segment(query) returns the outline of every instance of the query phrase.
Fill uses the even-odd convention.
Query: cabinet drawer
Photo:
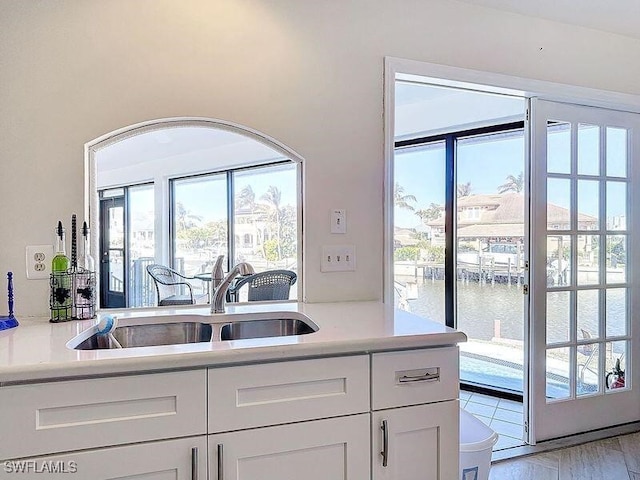
[[[372,354],[372,409],[377,410],[387,408],[454,399],[458,398],[459,388],[458,375],[459,369],[458,347],[428,349]]]
[[[0,388],[0,405],[11,408],[0,409],[0,424],[5,432],[20,432],[20,441],[16,442],[13,435],[0,435],[0,460],[111,445],[201,434],[205,433],[206,417],[206,370],[70,381],[42,384],[13,386]]]
[[[369,394],[368,355],[330,358],[210,369],[208,386],[210,403],[208,425],[210,433],[228,431],[364,412],[369,411]]]

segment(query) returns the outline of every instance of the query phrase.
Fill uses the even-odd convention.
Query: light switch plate
[[[332,245],[330,246],[323,246],[322,251],[321,272],[356,271],[356,262],[355,245]]]
[[[336,234],[346,234],[346,209],[331,209],[331,227],[330,232]]]
[[[51,273],[51,269],[53,256],[53,245],[38,245],[36,246],[26,246],[26,275],[28,279],[48,279]]]

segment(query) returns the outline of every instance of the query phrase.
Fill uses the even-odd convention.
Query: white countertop
[[[97,323],[97,319],[53,324],[46,318],[18,318],[19,327],[0,332],[0,385],[37,381],[101,375],[147,372],[311,357],[450,345],[466,341],[466,336],[462,333],[439,324],[378,302],[304,303],[253,303],[227,306],[227,313],[223,315],[210,315],[208,307],[186,307],[171,309],[135,309],[124,311],[104,311],[117,317],[120,325],[140,323],[148,321],[170,321],[176,317],[197,316],[193,320],[211,323],[231,320],[233,315],[276,311],[299,312],[310,318],[320,329],[316,332],[304,335],[146,347],[104,350],[75,350],[66,346],[68,341]]]

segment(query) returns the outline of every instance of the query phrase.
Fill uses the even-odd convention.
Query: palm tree
[[[245,207],[249,207],[252,213],[255,207],[255,194],[251,186],[252,185],[246,185],[239,193],[236,199],[236,207],[239,208]]]
[[[458,184],[457,187],[457,196],[460,197],[470,196],[472,191],[472,187],[470,182],[468,182],[464,184]]]
[[[442,213],[442,209],[439,205],[435,203],[431,203],[426,209],[420,209],[415,212],[418,217],[425,223],[429,221],[435,220],[441,217]]]
[[[399,208],[413,211],[416,209],[408,202],[417,202],[416,196],[409,194],[405,194],[404,188],[400,184],[396,182],[394,188],[394,205]]]
[[[181,202],[177,202],[175,216],[179,230],[185,230],[194,227],[202,221],[203,217],[198,215],[193,214],[185,208]]]
[[[264,202],[265,202],[264,207],[266,207],[269,216],[273,218],[276,228],[276,235],[278,259],[279,261],[282,257],[281,238],[281,192],[278,187],[272,185],[268,187],[267,192],[259,198]]]
[[[513,175],[508,175],[506,178],[506,182],[498,187],[498,193],[502,194],[511,191],[517,193],[521,193],[524,188],[524,177],[523,172],[521,172],[517,177]]]

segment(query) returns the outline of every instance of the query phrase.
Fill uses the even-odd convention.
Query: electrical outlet
[[[53,245],[39,245],[37,246],[26,246],[26,274],[28,279],[48,279],[51,272],[51,266],[53,258]]]
[[[322,272],[351,271],[356,271],[356,262],[355,245],[332,245],[330,246],[323,246],[322,252],[321,269]]]

